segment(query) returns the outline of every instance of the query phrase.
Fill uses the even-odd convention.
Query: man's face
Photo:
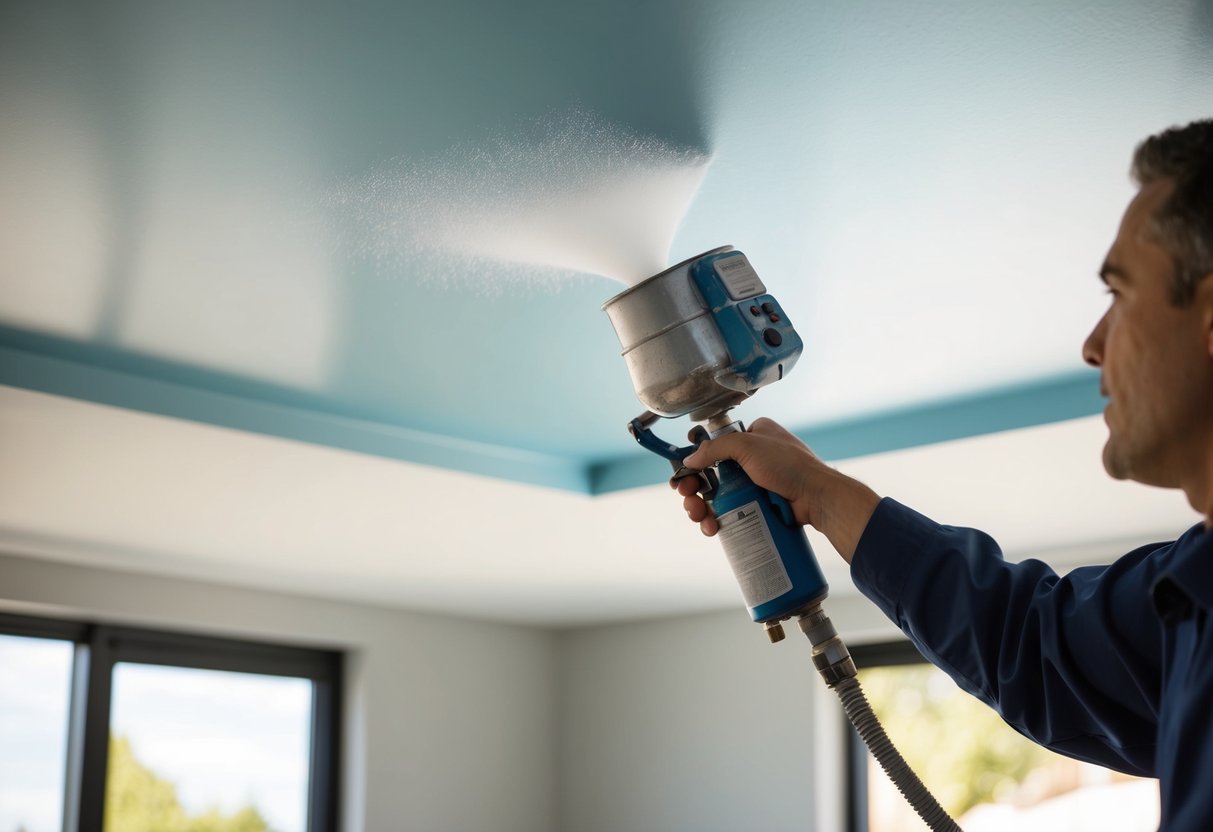
[[[1150,218],[1171,192],[1172,182],[1164,180],[1144,186],[1128,207],[1101,273],[1112,299],[1110,306],[1082,347],[1086,362],[1101,369],[1101,391],[1109,399],[1104,413],[1110,434],[1102,456],[1109,475],[1159,486],[1184,488],[1192,499],[1193,478],[1208,477],[1213,441],[1213,360],[1210,353],[1213,301],[1212,280],[1204,280],[1193,304],[1180,308],[1169,302],[1171,280],[1175,266],[1172,256],[1155,242],[1150,230]]]

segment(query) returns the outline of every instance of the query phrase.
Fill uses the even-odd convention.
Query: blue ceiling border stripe
[[[77,344],[56,338],[0,326],[0,384],[104,404],[499,479],[594,495],[666,482],[671,472],[667,462],[638,449],[632,454],[596,463],[465,439],[392,424],[371,414],[345,414],[320,408],[305,395],[221,376],[201,378],[149,359],[105,349],[88,354],[102,363],[80,357]],[[1103,407],[1096,370],[1085,370],[1035,382],[839,422],[808,427],[796,431],[823,459],[844,459],[1098,414]]]
[[[982,393],[794,431],[820,456],[828,460],[846,459],[1089,416],[1100,413],[1105,403],[1099,392],[1098,371],[1085,370],[1036,382],[991,390]],[[666,482],[671,472],[669,465],[651,454],[639,453],[591,466],[589,473],[590,493],[598,494]]]
[[[581,461],[455,438],[375,421],[234,395],[0,345],[0,384],[166,416],[343,449],[440,468],[588,494],[587,470]]]

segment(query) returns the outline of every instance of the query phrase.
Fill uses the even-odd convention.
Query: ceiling
[[[601,304],[632,282],[697,252],[732,243],[745,252],[807,343],[793,374],[738,409],[744,418],[771,414],[823,454],[963,521],[1005,529],[1013,545],[1082,551],[1090,544],[1172,532],[1193,517],[1175,494],[1120,500],[1143,490],[1103,481],[1097,464],[1102,402],[1078,346],[1106,303],[1095,274],[1132,190],[1125,171],[1135,142],[1165,126],[1207,116],[1213,95],[1213,2],[931,3],[450,2],[438,3],[3,3],[0,9],[0,545],[10,552],[556,625],[734,604],[735,590],[662,492],[668,468],[633,445],[624,425],[640,410]],[[658,430],[679,439],[688,426],[679,420]]]

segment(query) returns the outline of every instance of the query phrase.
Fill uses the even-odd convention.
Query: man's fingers
[[[698,478],[694,476],[689,476],[678,479],[674,484],[677,491],[682,497],[688,497],[697,493],[700,484]]]
[[[711,514],[704,500],[696,496],[688,496],[684,498],[684,509],[690,519],[694,522],[701,522]]]
[[[704,499],[699,495],[698,490],[700,483],[699,478],[692,476],[676,479],[669,484],[683,497],[684,510],[691,521],[699,524],[701,533],[708,537],[713,536],[717,533],[719,528],[717,520]]]

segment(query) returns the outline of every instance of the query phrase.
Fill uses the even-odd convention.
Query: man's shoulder
[[[1131,560],[1135,561],[1148,560],[1159,562],[1167,562],[1177,557],[1185,557],[1198,549],[1202,549],[1213,544],[1213,536],[1202,522],[1192,526],[1176,539],[1145,544],[1123,555],[1119,560]]]

